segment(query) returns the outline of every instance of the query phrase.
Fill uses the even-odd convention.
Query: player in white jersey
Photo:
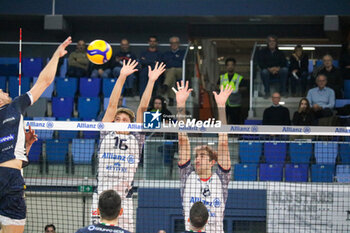
[[[132,182],[138,166],[140,153],[142,149],[142,145],[144,141],[144,135],[136,133],[122,132],[101,132],[100,146],[98,156],[99,165],[97,178],[98,180],[97,193],[94,194],[92,206],[92,222],[96,223],[99,217],[97,206],[98,198],[99,194],[105,190],[112,189],[118,192],[122,199],[122,206],[124,211],[122,215],[119,219],[119,226],[130,231],[135,233],[133,210],[132,193],[130,192],[132,188]],[[130,59],[126,64],[123,60],[123,65],[116,83],[110,97],[110,101],[102,122],[133,123],[136,115],[129,109],[125,108],[117,108],[123,86],[127,77],[136,71],[137,62]],[[146,110],[149,104],[155,82],[158,78],[165,70],[165,65],[157,62],[153,71],[149,66],[149,79],[145,90],[142,96],[137,112],[136,119],[136,123],[143,123],[143,114]]]
[[[194,150],[195,158],[195,167],[191,163],[191,150],[189,138],[186,133],[179,133],[179,165],[181,181],[181,190],[182,202],[185,219],[186,231],[190,230],[189,216],[190,210],[193,204],[199,201],[203,203],[207,207],[209,215],[208,223],[206,226],[206,232],[213,233],[223,233],[223,224],[224,212],[228,194],[228,186],[231,175],[231,164],[228,143],[228,137],[226,133],[220,133],[218,139],[218,152],[214,151],[210,146],[206,145],[197,146]],[[182,81],[181,84],[177,83],[178,90],[176,93],[176,97],[178,112],[178,117],[180,116],[182,120],[186,120],[182,117],[185,113],[186,101],[192,89],[188,89],[188,81],[185,86]],[[225,103],[232,91],[229,86],[224,90],[222,86],[219,94],[213,92],[217,104],[219,115],[219,120],[226,125]],[[216,171],[212,173],[212,168],[217,161],[218,167]]]

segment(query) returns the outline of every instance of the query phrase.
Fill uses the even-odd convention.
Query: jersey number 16
[[[114,148],[117,149],[119,148],[121,150],[127,150],[128,148],[128,146],[124,143],[128,140],[126,139],[119,139],[119,137],[115,137],[114,139],[116,140],[115,143],[115,144]]]

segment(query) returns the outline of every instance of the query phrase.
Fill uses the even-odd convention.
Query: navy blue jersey
[[[33,99],[29,91],[27,93],[15,98],[10,104],[2,106],[0,109],[0,163],[2,163],[14,159],[18,159],[27,162],[28,160],[26,155],[25,142],[25,134],[23,120],[23,116],[26,110],[32,103]]]
[[[97,224],[95,225],[91,225],[87,227],[79,229],[76,233],[98,233],[102,232],[119,233],[130,233],[130,232],[121,228],[117,226],[109,226],[101,224]]]

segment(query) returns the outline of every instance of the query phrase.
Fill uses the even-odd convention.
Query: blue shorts
[[[26,219],[26,207],[24,199],[24,187],[25,183],[20,170],[12,168],[0,167],[0,215],[13,219]]]

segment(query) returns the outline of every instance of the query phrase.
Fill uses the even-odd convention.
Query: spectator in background
[[[152,99],[149,107],[147,110],[147,111],[154,112],[158,111],[162,114],[161,117],[161,121],[162,123],[164,118],[167,121],[172,120],[172,116],[171,118],[172,113],[167,109],[166,102],[164,98],[160,96],[157,96]]]
[[[348,42],[344,44],[342,50],[340,57],[339,62],[340,67],[343,74],[343,79],[349,80],[350,78],[350,42]]]
[[[316,81],[317,87],[313,88],[308,91],[307,98],[309,101],[316,118],[329,117],[333,115],[332,109],[334,108],[335,102],[335,95],[334,91],[330,88],[326,87],[327,83],[327,77],[323,74],[319,74],[316,79]]]
[[[113,75],[115,78],[119,77],[120,73],[121,68],[122,69],[124,59],[127,62],[129,59],[136,60],[136,56],[130,51],[130,47],[129,42],[126,38],[123,38],[120,43],[121,50],[117,52],[116,53],[114,57],[114,64],[111,65],[115,68],[113,68]],[[123,94],[125,96],[134,96],[136,93],[135,83],[136,77],[135,72],[127,77],[125,84],[125,88]]]
[[[112,57],[109,61],[101,65],[93,64],[92,67],[92,71],[90,76],[93,78],[107,78],[111,77],[112,71],[112,66],[114,62]]]
[[[68,65],[67,76],[72,77],[81,77],[88,76],[88,70],[90,62],[89,61],[86,54],[86,46],[84,41],[83,40],[79,40],[76,47],[76,50],[69,55],[68,61]]]
[[[140,57],[139,62],[141,65],[141,69],[139,75],[139,96],[141,97],[145,89],[146,85],[148,81],[148,66],[151,66],[152,70],[154,67],[157,61],[161,61],[161,54],[158,50],[157,48],[158,44],[158,40],[156,36],[150,36],[148,40],[148,42],[149,46],[147,50],[141,53]],[[155,93],[158,89],[159,83],[158,79],[155,85],[154,90],[156,90],[152,93]]]
[[[184,57],[185,51],[186,50],[180,50],[179,48],[180,44],[180,40],[179,37],[174,36],[169,39],[171,50],[164,53],[162,59],[165,64],[167,69],[165,73],[165,77],[164,82],[162,88],[162,93],[163,95],[168,97],[169,101],[169,106],[173,106],[174,105],[174,101],[175,95],[171,88],[175,87],[176,81],[178,81],[182,79],[182,61]]]
[[[269,35],[267,38],[267,47],[259,51],[258,58],[258,64],[261,70],[261,78],[263,82],[265,90],[265,98],[268,98],[270,95],[270,79],[278,79],[280,86],[280,91],[281,95],[286,95],[287,79],[288,75],[288,71],[286,59],[284,53],[278,49],[277,37],[273,35]]]
[[[205,229],[205,225],[207,224],[209,216],[208,210],[202,202],[198,201],[199,202],[194,203],[190,210],[190,215],[189,219],[190,225],[190,231],[185,231],[185,233],[196,232],[200,232],[205,233],[203,230]]]
[[[262,124],[265,125],[289,125],[291,124],[290,119],[290,114],[288,108],[284,107],[279,104],[281,98],[280,93],[276,92],[272,94],[272,101],[273,105],[270,107],[265,109],[263,115],[263,120]]]
[[[56,227],[52,224],[48,224],[50,225],[46,225],[44,229],[45,229],[45,233],[56,233]]]
[[[220,86],[222,86],[223,84],[224,90],[228,84],[231,88],[233,90],[226,103],[226,113],[228,121],[228,124],[240,124],[241,122],[241,99],[240,86],[242,79],[243,81],[243,76],[242,76],[235,72],[236,60],[233,58],[227,58],[225,62],[226,69],[226,73],[221,75],[220,78]]]
[[[334,90],[336,98],[342,98],[343,96],[343,83],[342,74],[340,70],[333,65],[333,59],[331,55],[327,54],[325,55],[324,55],[322,59],[323,61],[323,68],[320,69],[317,74],[316,77],[321,74],[326,76],[327,78],[327,83],[329,87],[330,88]]]
[[[290,57],[290,64],[289,69],[291,76],[291,91],[293,96],[296,96],[296,90],[297,82],[301,87],[301,95],[305,97],[307,85],[308,71],[308,58],[307,54],[303,53],[303,49],[301,45],[297,45],[294,50],[294,52]]]
[[[293,116],[292,123],[294,125],[302,125],[306,126],[315,125],[315,117],[313,112],[310,106],[310,104],[307,98],[302,98],[299,103],[298,109],[299,110],[295,112]]]

